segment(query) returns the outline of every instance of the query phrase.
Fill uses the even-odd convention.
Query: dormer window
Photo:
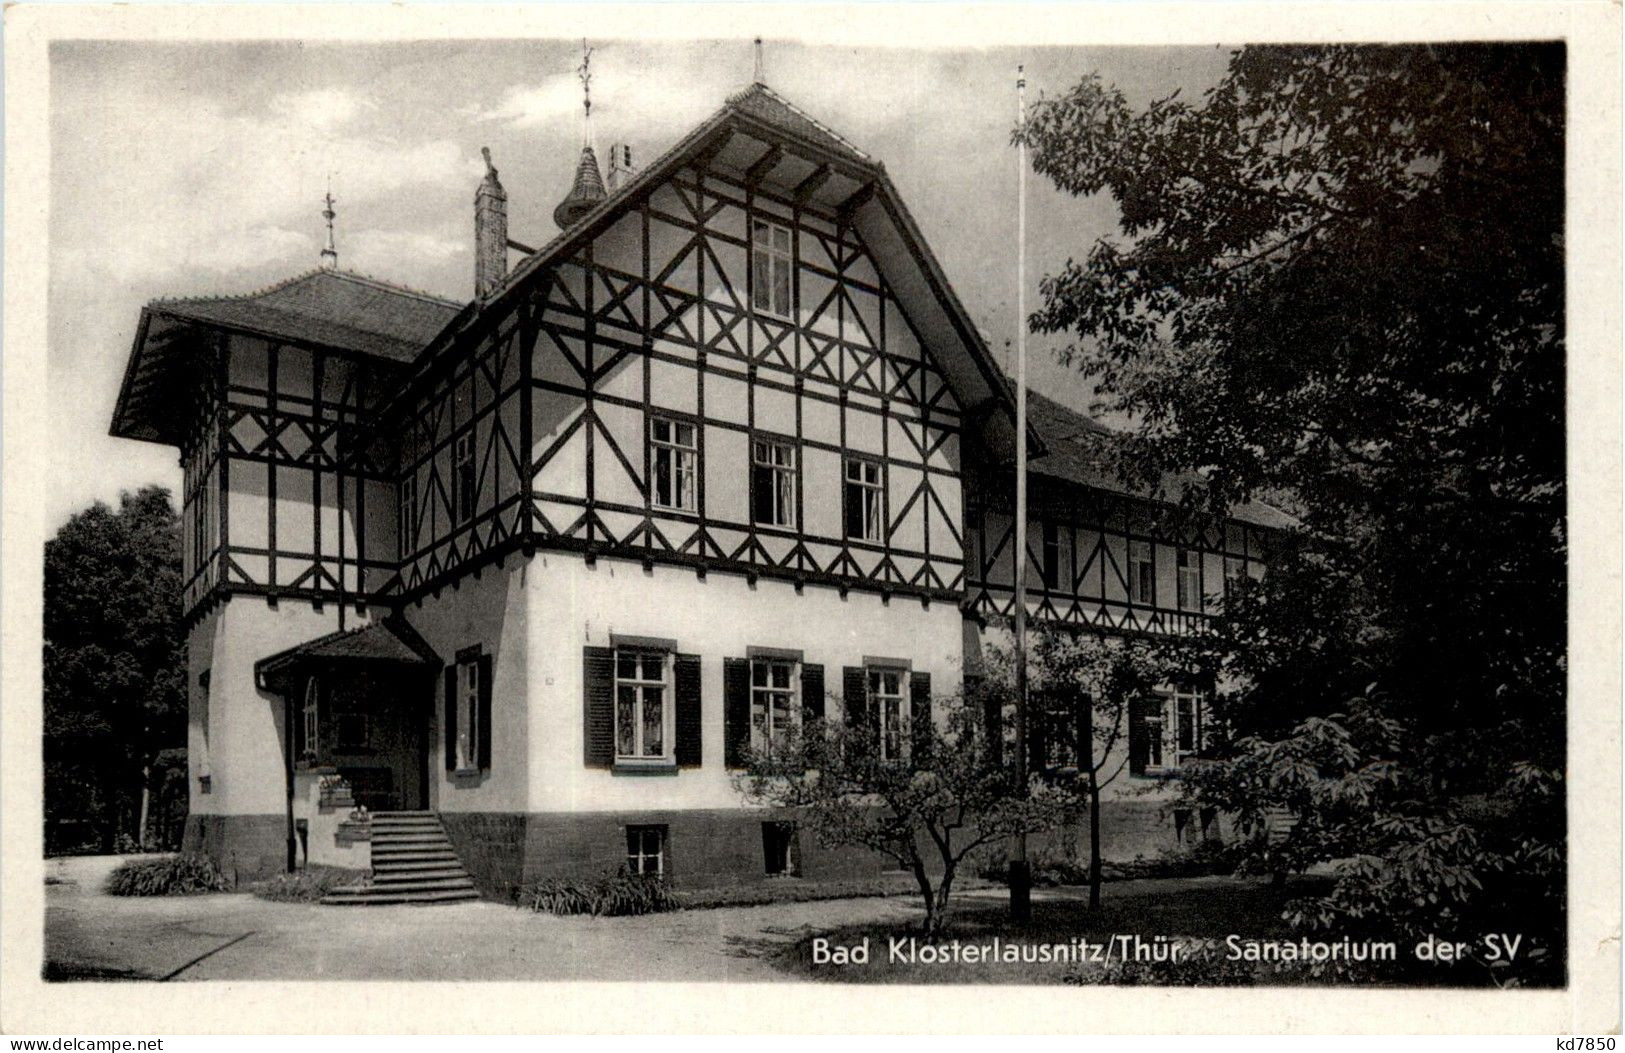
[[[752,300],[755,310],[784,318],[792,317],[792,274],[793,260],[791,236],[787,228],[761,220],[752,222]]]

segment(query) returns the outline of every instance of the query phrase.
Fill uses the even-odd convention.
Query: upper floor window
[[[1242,557],[1232,556],[1226,556],[1224,562],[1224,572],[1225,586],[1227,594],[1233,594],[1242,588],[1248,576],[1246,560]]]
[[[662,418],[652,418],[650,422],[651,472],[653,479],[652,502],[656,507],[694,512],[697,508],[697,430],[694,424]]]
[[[1059,585],[1060,553],[1061,545],[1058,525],[1053,522],[1043,522],[1042,527],[1042,564],[1041,568],[1043,585],[1048,590],[1056,590]]]
[[[453,502],[457,523],[464,523],[473,518],[475,502],[474,434],[471,430],[457,437],[454,443]]]
[[[793,263],[791,235],[786,227],[756,219],[752,224],[752,292],[753,308],[788,319],[792,314],[792,283],[791,278]]]
[[[844,504],[846,537],[857,540],[880,541],[882,534],[882,499],[883,495],[882,466],[876,462],[859,458],[847,458],[845,465]]]
[[[415,472],[408,475],[402,480],[399,497],[399,521],[398,552],[400,559],[406,559],[414,553],[416,541],[416,514],[417,492]]]
[[[798,712],[796,662],[787,659],[757,657],[751,660],[751,743],[753,750],[769,754],[786,740],[796,726]]]
[[[616,759],[637,761],[666,760],[672,758],[671,708],[668,704],[669,692],[666,654],[652,650],[620,648],[615,651],[615,721],[614,734]]]
[[[1147,540],[1131,540],[1129,547],[1129,593],[1131,602],[1148,605],[1155,605],[1155,570],[1152,544]]]
[[[1178,607],[1183,610],[1198,610],[1201,606],[1201,595],[1199,554],[1195,550],[1180,548],[1177,553],[1176,569],[1177,597]]]
[[[878,720],[879,742],[881,759],[887,761],[906,760],[908,756],[908,709],[904,689],[905,671],[900,669],[871,667],[867,670],[869,703]]]
[[[1203,717],[1202,694],[1192,689],[1177,687],[1173,693],[1171,705],[1172,733],[1170,737],[1174,764],[1178,764],[1188,756],[1194,756],[1201,749],[1203,737],[1202,721]]]
[[[751,488],[752,518],[757,525],[791,527],[795,525],[796,452],[792,444],[768,440],[758,439],[752,442]]]

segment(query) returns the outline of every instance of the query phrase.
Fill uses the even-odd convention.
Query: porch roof
[[[393,617],[356,628],[338,631],[316,638],[260,660],[255,665],[256,680],[263,687],[276,689],[286,686],[311,666],[336,662],[364,661],[411,665],[440,665],[441,659],[404,619]]]

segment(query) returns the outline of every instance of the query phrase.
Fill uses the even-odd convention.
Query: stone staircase
[[[456,854],[436,813],[426,811],[373,813],[371,820],[371,879],[365,884],[332,889],[321,901],[328,905],[432,904],[478,899],[478,893]]]

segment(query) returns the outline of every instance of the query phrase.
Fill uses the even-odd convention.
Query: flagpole
[[[1018,229],[1016,313],[1016,472],[1014,607],[1017,772],[1019,793],[1023,798],[1029,793],[1029,764],[1027,734],[1027,615],[1026,611],[1027,533],[1027,392],[1026,369],[1025,262],[1026,219],[1025,178],[1027,164],[1024,66],[1018,66],[1017,94],[1018,98]],[[1030,919],[1030,872],[1025,831],[1017,835],[1014,855],[1009,868],[1010,913],[1013,921],[1024,922]]]

